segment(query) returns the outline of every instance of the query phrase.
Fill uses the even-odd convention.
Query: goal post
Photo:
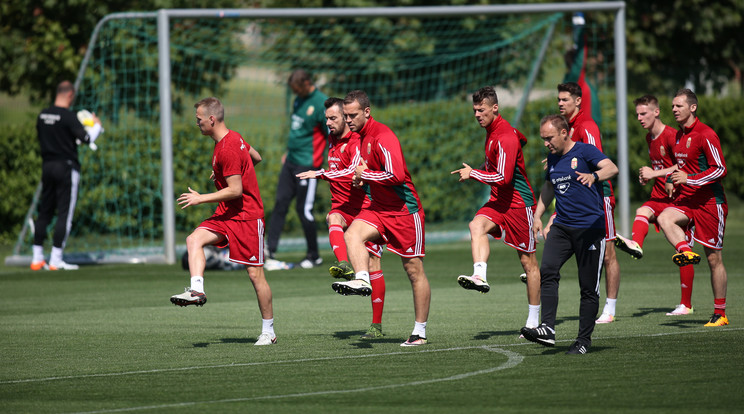
[[[87,239],[77,262],[176,262],[177,238],[213,211],[214,206],[196,206],[187,216],[175,206],[175,194],[194,181],[201,191],[213,191],[203,171],[208,168],[208,146],[193,125],[192,102],[209,95],[233,97],[226,107],[228,125],[262,150],[264,158],[258,178],[267,215],[273,205],[277,159],[284,150],[287,112],[292,98],[284,78],[292,67],[309,65],[323,91],[340,97],[349,89],[370,88],[374,113],[400,135],[407,156],[442,174],[463,161],[482,161],[481,132],[474,124],[467,99],[477,87],[489,84],[502,88],[514,101],[503,105],[505,117],[529,135],[523,116],[534,115],[528,107],[536,80],[546,72],[543,61],[556,38],[556,23],[569,12],[600,12],[612,15],[614,73],[604,75],[613,78],[618,167],[618,220],[621,232],[628,233],[629,224],[624,1],[503,5],[414,7],[265,9],[164,9],[154,12],[115,13],[104,18],[97,24],[75,83],[79,93],[74,107],[98,110],[106,128],[97,155],[81,149],[84,169],[79,212],[75,216],[71,240]],[[427,230],[443,223],[462,221],[481,200],[478,186],[456,187],[464,200],[475,200],[467,211],[433,206],[447,197],[449,181],[428,182],[431,176],[412,171],[427,212]],[[344,49],[335,55],[317,44],[336,40]],[[437,122],[428,129],[416,123],[423,114]],[[21,251],[5,263],[22,264],[29,260]],[[207,42],[219,42],[220,51],[210,54],[202,46]],[[252,106],[229,105],[242,93]],[[432,152],[420,142],[434,139],[441,150]],[[344,54],[362,47],[376,57]],[[474,45],[467,38],[477,35],[488,41]],[[465,129],[463,135],[449,136],[447,131]],[[458,140],[479,137],[466,146]],[[18,241],[29,251],[29,240]],[[532,179],[536,191],[542,182]],[[297,51],[307,47],[305,56]],[[409,169],[417,169],[409,159]]]

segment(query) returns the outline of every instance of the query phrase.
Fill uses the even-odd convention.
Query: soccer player
[[[257,296],[259,308],[263,321],[262,332],[254,345],[274,345],[277,340],[274,329],[272,293],[263,271],[264,249],[263,243],[264,231],[264,212],[254,167],[262,158],[255,148],[246,143],[240,134],[227,128],[224,121],[224,107],[217,98],[210,97],[195,103],[196,122],[202,134],[211,137],[215,142],[212,160],[212,178],[218,191],[201,194],[190,188],[177,199],[182,209],[205,203],[218,203],[215,213],[199,225],[186,239],[191,284],[183,293],[172,296],[170,301],[177,306],[204,305],[207,299],[204,288],[204,272],[206,261],[203,248],[208,245],[223,247],[229,245],[229,261],[244,264]]]
[[[497,92],[489,86],[480,89],[472,95],[474,117],[486,131],[485,150],[485,161],[483,169],[475,169],[463,162],[463,168],[451,172],[459,175],[459,181],[472,179],[491,186],[491,194],[487,203],[480,208],[469,225],[474,270],[472,276],[460,275],[457,280],[463,288],[487,293],[490,289],[487,279],[487,263],[490,253],[488,234],[499,240],[502,236],[504,243],[516,249],[522,266],[527,276],[528,310],[527,327],[534,328],[538,326],[540,298],[540,277],[536,254],[536,243],[532,229],[535,206],[535,198],[527,176],[521,141],[522,134],[510,125],[499,113]]]
[[[644,166],[639,169],[639,182],[645,186],[649,181],[654,180],[653,186],[649,200],[637,209],[632,229],[632,239],[628,239],[618,234],[615,243],[619,249],[638,259],[643,258],[643,251],[642,247],[649,230],[649,222],[656,222],[657,216],[666,208],[670,206],[672,200],[668,195],[665,189],[666,175],[676,170],[676,165],[672,160],[675,143],[676,130],[661,121],[658,100],[655,96],[646,95],[634,100],[638,122],[648,131],[646,138],[652,167]],[[680,266],[680,275],[681,297],[680,304],[665,315],[670,316],[693,314],[691,299],[694,276],[694,269],[692,265]]]
[[[672,103],[673,112],[680,129],[676,135],[673,156],[678,169],[668,176],[668,190],[674,190],[677,194],[671,206],[662,211],[657,220],[667,239],[677,252],[673,257],[673,262],[680,266],[700,263],[700,255],[693,252],[685,238],[685,228],[692,223],[695,227],[693,239],[703,245],[711,273],[711,281],[714,298],[714,312],[706,326],[723,326],[729,323],[726,313],[727,273],[722,260],[723,241],[728,208],[727,202],[721,180],[727,173],[719,137],[710,127],[700,122],[696,115],[698,103],[695,93],[688,89],[681,89],[676,93]]]
[[[298,264],[303,268],[311,268],[322,264],[322,259],[319,254],[317,239],[317,231],[313,211],[317,182],[315,178],[307,179],[298,179],[297,174],[307,170],[320,168],[323,160],[323,152],[327,145],[326,141],[327,133],[323,108],[324,102],[328,97],[320,91],[312,81],[311,75],[303,69],[292,71],[287,83],[296,95],[293,105],[287,151],[282,157],[282,165],[277,186],[275,202],[268,226],[267,243],[268,257],[266,263],[268,271],[286,267],[274,257],[278,247],[280,237],[291,201],[295,198],[295,209],[303,229],[307,246],[306,257]]]
[[[558,105],[560,114],[566,118],[569,124],[569,137],[574,141],[593,145],[602,151],[601,134],[596,123],[582,107],[582,89],[580,85],[574,82],[558,84]],[[615,232],[614,214],[615,200],[611,183],[606,180],[602,183],[604,194],[604,205],[606,225],[606,240],[610,242],[606,247],[604,258],[604,264],[606,275],[606,302],[601,315],[596,322],[600,324],[611,323],[615,321],[616,305],[620,282],[620,269],[614,246]]]
[[[94,124],[89,133],[70,109],[75,97],[74,85],[68,81],[63,81],[57,86],[54,104],[41,111],[37,119],[36,127],[41,150],[42,166],[42,191],[39,206],[39,214],[35,224],[32,261],[30,267],[34,271],[43,269],[54,270],[77,270],[79,265],[67,263],[63,260],[63,251],[72,226],[72,220],[77,197],[81,166],[78,157],[77,141],[88,144],[94,142],[102,131],[100,120],[93,114]],[[45,261],[43,244],[47,236],[47,229],[56,212],[57,216],[49,264]]]
[[[549,233],[546,237],[540,270],[541,280],[542,324],[536,328],[523,327],[520,332],[526,339],[548,347],[555,346],[555,327],[561,266],[574,254],[576,259],[581,297],[579,311],[579,327],[577,339],[569,348],[566,354],[585,354],[591,346],[591,338],[599,305],[599,285],[606,242],[604,195],[601,183],[617,174],[618,167],[594,146],[572,140],[569,136],[569,127],[566,119],[559,115],[548,115],[541,120],[540,134],[549,152],[547,160],[546,180],[541,191],[535,212],[533,228],[535,235],[543,230],[541,217],[554,197],[556,201],[556,214]]]
[[[301,179],[319,178],[329,181],[331,194],[331,208],[326,218],[329,230],[329,241],[333,252],[338,260],[328,269],[331,276],[348,280],[354,279],[355,272],[348,261],[347,247],[344,238],[344,232],[364,206],[369,206],[369,201],[363,189],[352,186],[353,173],[360,160],[360,139],[359,134],[350,130],[344,119],[343,110],[343,98],[329,98],[324,102],[326,122],[329,131],[328,170],[310,170],[296,175]],[[381,246],[369,242],[366,247],[369,252],[370,282],[372,289],[371,299],[373,315],[370,327],[360,339],[376,339],[384,336],[381,325],[385,294],[385,282],[380,261],[382,250]]]
[[[351,130],[361,135],[361,160],[353,175],[354,185],[359,186],[367,183],[371,200],[369,207],[363,209],[350,225],[345,234],[349,258],[355,272],[355,280],[333,283],[332,287],[338,294],[369,296],[372,292],[369,277],[369,260],[365,246],[366,242],[386,243],[389,250],[401,257],[403,266],[412,285],[415,316],[414,328],[409,338],[400,346],[419,346],[427,343],[426,330],[431,294],[430,286],[424,270],[423,258],[425,254],[424,241],[424,212],[406,164],[399,140],[390,128],[371,117],[370,101],[366,93],[360,90],[355,90],[348,93],[344,100],[343,110],[346,122]]]

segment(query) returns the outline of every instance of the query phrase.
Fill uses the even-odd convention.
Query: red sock
[[[631,238],[636,242],[642,247],[649,230],[649,221],[645,216],[637,215],[634,220],[632,227],[632,233]]]
[[[693,265],[688,265],[680,267],[681,302],[679,302],[688,308],[692,308],[691,302],[691,298],[693,286],[694,273],[694,269]]]
[[[675,248],[677,252],[692,251],[692,250],[689,245],[686,241],[683,241],[675,245]]]
[[[385,282],[382,270],[371,272],[369,276],[372,289],[371,301],[373,314],[372,323],[380,324],[381,323],[384,304],[385,292]]]
[[[343,227],[339,225],[331,225],[329,228],[329,240],[332,250],[338,261],[348,261],[347,250],[344,238],[344,234]]]
[[[714,313],[719,314],[725,317],[726,300],[725,296],[724,298],[715,298],[714,301]]]

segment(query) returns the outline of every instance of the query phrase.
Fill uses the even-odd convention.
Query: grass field
[[[368,326],[371,316],[369,298],[339,296],[333,292],[325,268],[268,272],[273,292],[278,345],[267,347],[253,347],[261,325],[254,294],[244,271],[208,272],[206,285],[209,302],[202,308],[177,308],[167,300],[189,282],[179,266],[135,265],[88,266],[73,272],[32,272],[27,269],[0,267],[0,278],[5,296],[0,329],[3,368],[0,372],[0,399],[4,413],[157,412],[367,413],[390,412],[424,413],[511,412],[595,413],[600,412],[666,413],[741,412],[744,396],[739,388],[744,382],[744,254],[744,209],[737,208],[730,214],[724,253],[729,278],[727,311],[732,324],[722,328],[703,328],[712,311],[712,296],[706,264],[698,265],[693,297],[695,314],[681,318],[663,315],[679,302],[678,270],[670,261],[671,251],[660,235],[650,234],[644,259],[636,262],[620,252],[622,282],[616,323],[597,326],[589,355],[569,356],[564,354],[577,332],[578,288],[573,261],[564,268],[555,348],[545,348],[518,338],[518,329],[525,323],[527,307],[516,254],[500,242],[492,243],[489,278],[493,288],[487,296],[460,289],[454,278],[472,269],[468,242],[428,246],[425,264],[432,287],[432,304],[427,333],[429,345],[415,348],[400,348],[413,326],[411,292],[397,257],[389,254],[383,259],[388,288],[383,323],[386,338],[368,343],[356,339]]]

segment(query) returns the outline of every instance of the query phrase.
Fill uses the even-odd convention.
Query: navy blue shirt
[[[577,172],[590,173],[599,169],[597,164],[603,160],[608,158],[593,145],[576,142],[572,149],[567,153],[561,156],[553,154],[548,154],[546,178],[553,185],[556,203],[556,216],[553,222],[576,228],[605,228],[604,203],[601,183],[594,183],[590,188],[579,181]]]

